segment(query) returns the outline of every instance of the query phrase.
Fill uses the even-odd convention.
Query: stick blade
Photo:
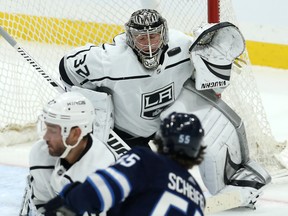
[[[236,190],[235,191],[231,191],[220,194],[214,196],[208,197],[206,197],[206,205],[205,214],[210,214],[235,208],[240,207],[242,203],[240,191]]]

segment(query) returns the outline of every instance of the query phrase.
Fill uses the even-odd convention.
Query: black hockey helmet
[[[162,139],[163,151],[165,153],[170,154],[177,153],[175,154],[185,155],[191,158],[196,158],[199,152],[204,134],[204,129],[203,129],[199,119],[194,114],[180,113],[173,112],[167,117],[163,120],[160,126],[160,138]]]

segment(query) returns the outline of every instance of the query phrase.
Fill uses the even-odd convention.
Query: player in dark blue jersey
[[[204,214],[205,200],[203,193],[200,187],[188,170],[202,162],[205,148],[202,143],[202,139],[204,135],[204,131],[198,118],[192,114],[178,113],[174,112],[162,121],[159,132],[154,139],[154,143],[157,147],[157,153],[143,147],[136,147],[129,151],[114,164],[106,169],[99,170],[89,176],[84,183],[76,183],[68,185],[63,189],[59,196],[50,201],[45,207],[45,216],[55,215],[60,212],[65,215],[73,215],[73,212],[80,216],[83,212],[99,213],[107,210],[107,215],[112,216],[118,215],[125,216],[171,215],[176,216],[180,215],[199,216]]]

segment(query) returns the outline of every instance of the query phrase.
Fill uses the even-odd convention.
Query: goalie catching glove
[[[245,48],[245,41],[243,36],[237,27],[231,23],[227,22],[215,24],[208,24],[198,29],[194,32],[196,38],[194,42],[189,49],[191,59],[194,65],[196,70],[195,75],[195,79],[196,89],[199,90],[213,89],[216,93],[220,93],[229,85],[232,66],[234,60],[238,57],[244,52]]]

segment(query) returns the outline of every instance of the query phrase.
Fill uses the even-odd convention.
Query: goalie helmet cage
[[[124,31],[124,24],[135,10],[145,7],[157,9],[167,20],[169,28],[174,28],[192,35],[195,28],[206,22],[228,21],[237,24],[232,7],[231,0],[141,0],[83,0],[28,0],[24,1],[5,1],[0,4],[0,24],[42,67],[44,71],[59,82],[58,67],[61,57],[70,49],[88,43],[98,44],[106,42],[112,42],[115,35]],[[2,133],[0,137],[0,144],[19,143],[25,142],[25,136],[18,139],[14,136],[4,136],[11,131],[21,131],[34,126],[37,120],[37,114],[45,103],[59,93],[48,84],[23,57],[2,38],[0,38],[0,96],[1,100],[0,107],[0,126]],[[222,97],[242,118],[245,124],[247,136],[249,143],[251,156],[268,168],[278,166],[277,162],[270,156],[278,151],[278,144],[273,137],[262,104],[251,69],[247,51],[240,58],[248,64],[237,69],[238,73],[233,71],[231,78],[231,84],[223,93]],[[37,137],[33,136],[28,136],[28,140]]]

